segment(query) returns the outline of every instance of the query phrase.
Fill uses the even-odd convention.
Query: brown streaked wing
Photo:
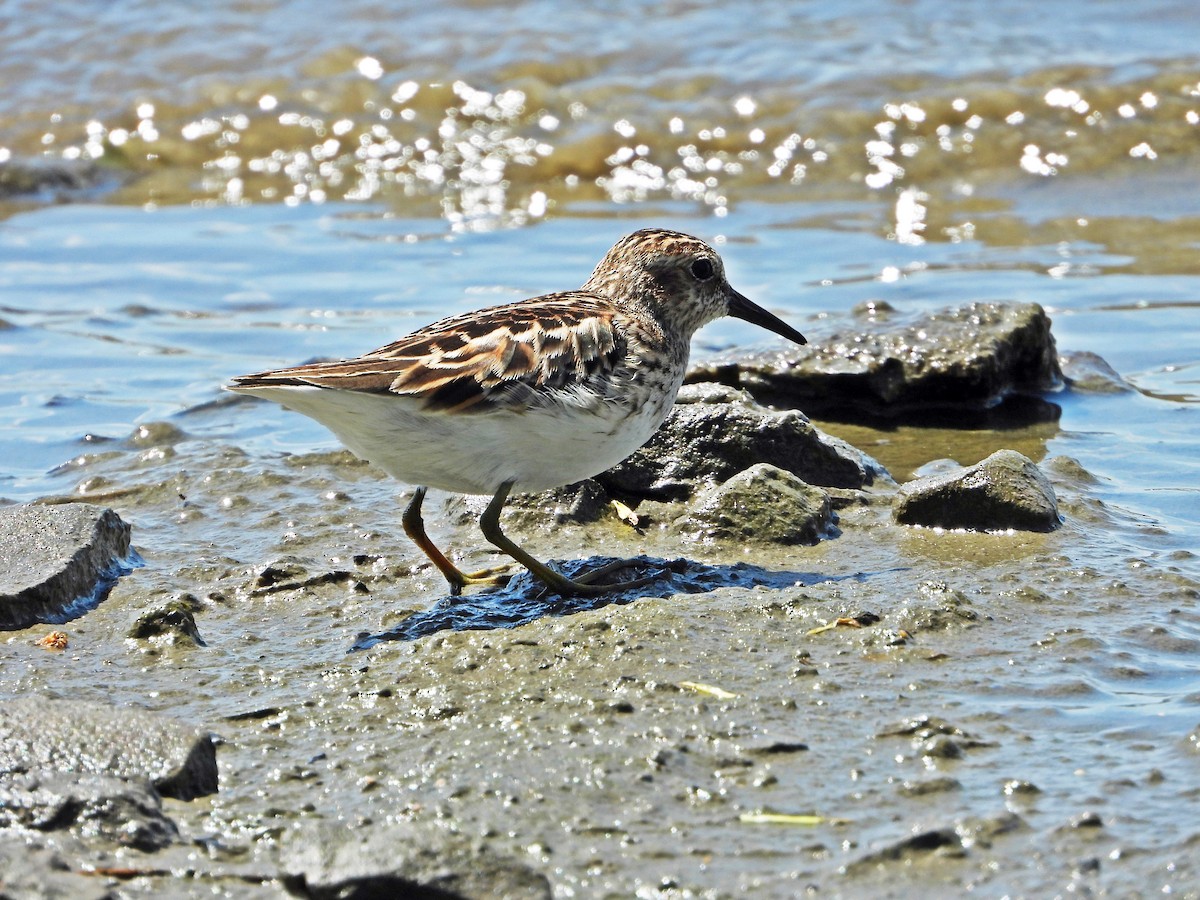
[[[392,393],[423,399],[427,408],[468,412],[553,403],[559,392],[586,387],[594,388],[624,360],[627,342],[614,326],[615,308],[605,299],[582,292],[564,292],[441,320],[359,358],[306,365],[236,379],[240,386],[304,385],[372,393]]]

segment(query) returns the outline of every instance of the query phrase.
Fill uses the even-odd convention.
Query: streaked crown
[[[686,337],[705,324],[728,313],[735,293],[726,280],[722,260],[713,248],[698,238],[679,232],[663,229],[643,229],[626,236],[613,246],[597,266],[583,288],[622,303],[647,307],[664,325],[675,326]]]

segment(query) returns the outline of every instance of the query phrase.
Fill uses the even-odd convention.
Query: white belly
[[[513,481],[515,491],[536,492],[586,479],[611,468],[645,443],[661,424],[674,401],[678,386],[633,410],[616,404],[603,404],[591,409],[560,407],[518,412],[450,413],[424,411],[420,402],[409,398],[296,386],[242,389],[242,392],[272,400],[323,423],[353,452],[402,482],[470,494],[494,494],[504,482]]]

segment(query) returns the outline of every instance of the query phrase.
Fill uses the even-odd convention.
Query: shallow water
[[[791,896],[814,884],[822,892],[1160,892],[1195,896],[1198,599],[1200,527],[1200,191],[1200,20],[1190,3],[886,4],[776,6],[745,17],[713,4],[633,4],[569,13],[552,4],[342,5],[335,20],[316,4],[217,4],[177,10],[130,3],[82,12],[0,2],[0,169],[34,165],[40,189],[0,196],[0,497],[16,501],[58,495],[101,499],[130,521],[147,566],[125,579],[105,604],[68,626],[73,649],[58,657],[30,646],[28,631],[0,643],[0,697],[35,689],[163,709],[223,732],[221,796],[170,810],[191,837],[221,835],[201,869],[270,872],[278,841],[307,820],[430,819],[477,833],[549,875],[559,896]],[[895,527],[846,509],[841,536],[811,549],[737,557],[736,548],[684,546],[666,529],[630,549],[714,566],[716,587],[696,593],[684,578],[649,599],[560,616],[554,610],[511,631],[441,632],[345,655],[358,639],[439,616],[442,589],[397,532],[398,488],[347,462],[320,427],[297,415],[222,395],[219,384],[236,374],[317,357],[357,354],[439,316],[580,284],[618,235],[649,224],[677,227],[718,243],[735,286],[819,340],[875,302],[903,316],[978,299],[1034,301],[1049,309],[1060,351],[1099,353],[1133,390],[1053,393],[1057,419],[993,430],[822,423],[881,460],[900,481],[940,457],[968,464],[1003,446],[1021,450],[1052,472],[1067,524],[1053,537],[942,535]],[[136,615],[179,594],[193,594],[206,649],[124,640]],[[548,556],[601,557],[630,538],[606,526],[531,530]],[[973,836],[970,850],[893,863],[869,855],[908,836],[948,825]],[[967,735],[953,760],[896,731],[913,715],[936,715]],[[742,826],[738,814],[762,810],[821,813],[851,822],[812,831]],[[764,341],[752,326],[727,320],[703,330],[696,358]],[[264,565],[297,559],[313,580],[274,593],[256,585]],[[812,625],[865,608],[885,615],[882,627],[806,635]],[[753,749],[780,731],[811,749],[781,760]],[[680,681],[713,682],[740,695],[722,702],[678,688]],[[454,533],[454,505],[430,524],[436,539]],[[756,570],[796,575],[790,587],[744,574]],[[214,882],[235,897],[249,884]],[[78,180],[48,178],[65,164]]]
[[[902,247],[880,236],[789,225],[790,207],[752,204],[718,223],[662,212],[642,220],[553,219],[534,229],[446,235],[434,221],[397,219],[378,209],[325,204],[283,211],[277,206],[161,210],[69,205],[18,215],[0,224],[6,330],[0,333],[4,474],[0,489],[14,500],[71,488],[71,471],[53,473],[76,454],[128,436],[137,424],[179,417],[179,425],[199,438],[218,436],[252,451],[301,449],[330,444],[321,426],[272,406],[255,406],[252,416],[217,416],[205,407],[222,399],[218,386],[234,374],[313,358],[354,355],[439,316],[579,284],[616,235],[649,221],[694,231],[723,244],[733,284],[818,338],[856,305],[883,301],[905,314],[983,298],[1031,299],[1048,307],[1061,351],[1094,351],[1139,390],[1118,395],[1065,393],[1047,398],[1063,409],[1056,432],[1038,431],[1044,454],[1073,456],[1099,477],[1114,500],[1136,499],[1141,514],[1178,527],[1181,547],[1193,544],[1199,519],[1200,464],[1195,454],[1200,299],[1188,296],[1196,278],[1185,275],[1050,275],[1036,269],[1065,253],[1083,270],[1094,253],[1085,247],[990,248],[978,241]],[[752,325],[727,320],[707,327],[697,339],[696,358],[763,341]],[[968,435],[922,431],[907,437],[922,444],[893,474],[948,454]],[[865,447],[888,465],[896,435],[883,435]],[[969,465],[1007,437],[1001,432],[957,461]],[[48,358],[56,361],[31,384],[28,373]]]

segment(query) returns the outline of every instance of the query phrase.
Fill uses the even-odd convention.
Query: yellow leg
[[[511,577],[510,566],[491,568],[472,573],[464,573],[453,564],[434,544],[425,531],[421,510],[426,491],[426,487],[418,487],[404,513],[402,519],[404,531],[440,571],[448,582],[452,596],[459,596],[464,586],[482,584],[493,586],[503,584]]]
[[[490,542],[524,566],[551,589],[562,595],[575,595],[592,596],[644,586],[657,580],[657,576],[648,576],[626,582],[606,584],[590,584],[591,579],[623,567],[625,563],[611,563],[585,575],[579,580],[572,580],[557,572],[537,560],[504,534],[500,527],[499,518],[512,486],[510,481],[501,486],[488,505],[480,519],[481,531]]]

